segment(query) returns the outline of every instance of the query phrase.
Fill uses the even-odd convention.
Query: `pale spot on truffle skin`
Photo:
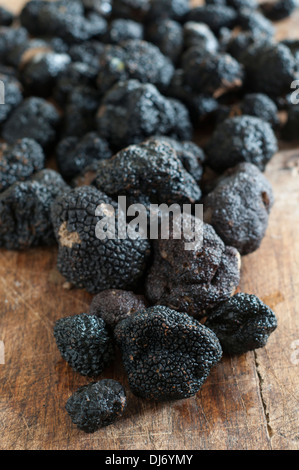
[[[60,228],[58,234],[60,240],[60,244],[65,247],[71,248],[76,244],[80,244],[82,243],[79,235],[77,232],[69,232],[67,228],[67,222],[63,222],[63,223]]]

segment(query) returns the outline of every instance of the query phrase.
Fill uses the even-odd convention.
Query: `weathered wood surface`
[[[259,296],[276,311],[280,326],[265,348],[236,358],[226,357],[214,370],[200,392],[194,398],[173,403],[155,404],[137,399],[128,393],[129,406],[125,418],[114,425],[93,435],[85,435],[72,425],[64,409],[65,402],[74,390],[88,381],[73,372],[60,358],[53,340],[52,329],[54,321],[64,315],[80,313],[87,310],[91,296],[81,291],[66,291],[55,267],[55,249],[37,249],[25,254],[0,251],[0,339],[5,345],[5,364],[0,366],[0,449],[108,449],[119,450],[148,449],[152,450],[239,449],[299,449],[299,226],[299,143],[296,149],[283,148],[267,168],[267,175],[273,184],[276,200],[266,238],[257,252],[243,259],[241,290]],[[118,379],[127,385],[121,366],[118,365],[103,376]],[[297,31],[287,22],[282,22],[278,34],[291,36],[299,32],[297,15]],[[12,4],[10,0],[1,3]]]

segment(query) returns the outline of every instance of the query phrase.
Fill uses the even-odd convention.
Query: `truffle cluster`
[[[133,393],[146,399],[161,400],[186,398],[196,394],[223,353],[239,354],[265,345],[276,324],[275,314],[255,296],[235,293],[239,284],[241,257],[258,249],[265,235],[274,198],[271,186],[262,173],[278,149],[278,137],[291,140],[299,137],[299,107],[292,104],[290,86],[299,76],[299,41],[291,39],[276,41],[274,21],[284,19],[296,9],[296,1],[258,2],[254,0],[207,0],[200,6],[191,6],[189,0],[30,0],[17,17],[0,6],[0,84],[4,86],[5,103],[0,105],[0,247],[17,250],[58,243],[58,270],[73,288],[82,288],[95,295],[89,312],[57,320],[53,333],[61,356],[75,371],[85,376],[98,377],[113,359],[115,346],[119,347]],[[125,411],[126,397],[121,385],[111,380],[100,380],[78,389],[68,401],[66,408],[73,422],[86,432],[92,432],[115,421]],[[147,220],[132,224],[144,207]],[[118,202],[121,196],[132,209],[127,212]],[[203,143],[199,145],[193,141],[198,132]],[[196,210],[203,203],[203,221]],[[281,119],[281,109],[288,115],[285,124]],[[169,221],[168,232],[162,225]],[[151,214],[158,225],[152,225]]]

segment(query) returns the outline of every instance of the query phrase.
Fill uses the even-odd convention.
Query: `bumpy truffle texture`
[[[260,5],[261,9],[264,15],[268,17],[271,21],[278,21],[286,18],[292,15],[292,14],[299,5],[297,0],[279,0],[275,2],[265,2]]]
[[[113,7],[112,12],[113,16],[118,17],[132,19],[136,21],[143,21],[146,17],[150,9],[151,4],[151,0],[113,0]]]
[[[117,204],[94,187],[84,186],[61,195],[54,203],[52,209],[52,220],[56,237],[59,245],[58,262],[58,267],[62,275],[77,288],[84,288],[89,292],[95,294],[107,289],[132,289],[143,274],[146,267],[147,258],[150,254],[150,246],[148,241],[140,238],[133,240],[129,237],[122,239],[119,234],[127,228],[118,219],[119,214]],[[116,215],[115,232],[111,220],[114,209]],[[103,226],[100,224],[104,216]]]
[[[224,352],[231,354],[242,354],[248,351],[264,347],[266,344],[270,335],[277,327],[277,320],[273,311],[254,295],[241,293],[234,296],[226,302],[217,307],[210,315],[205,324],[209,328],[214,331],[220,341]]]
[[[106,379],[96,383],[92,383],[79,388],[68,400],[66,406],[66,410],[74,423],[79,429],[92,434],[101,428],[112,424],[117,420],[122,417],[127,404],[125,391],[121,384],[113,380]]]
[[[0,246],[10,250],[24,250],[36,246],[53,244],[55,240],[52,226],[50,218],[50,210],[53,202],[60,192],[65,191],[67,186],[59,174],[52,170],[44,170],[35,174],[31,179],[24,182],[16,182],[5,191],[0,194]]]
[[[22,25],[26,27],[31,34],[39,36],[43,35],[50,36],[57,36],[69,43],[80,42],[95,38],[100,38],[107,32],[107,22],[100,14],[93,12],[88,12],[84,16],[84,9],[82,3],[76,0],[60,0],[56,2],[41,1],[43,2],[29,2],[23,9],[21,13],[20,18]]]
[[[11,145],[4,143],[0,143],[0,192],[2,192],[14,183],[20,181],[24,181],[30,178],[35,173],[43,169],[45,164],[45,155],[40,145],[33,140],[25,138]]]
[[[100,375],[106,366],[112,361],[114,354],[114,349],[111,337],[110,337],[103,319],[95,315],[91,315],[83,313],[78,315],[66,317],[59,320],[55,323],[54,330],[54,335],[58,349],[63,359],[71,366],[73,370],[83,375],[92,377]]]
[[[90,308],[90,312],[92,315],[96,315],[103,319],[109,328],[113,330],[119,322],[141,310],[146,309],[146,299],[141,295],[137,295],[130,291],[118,290],[107,290],[102,292],[93,298]]]
[[[201,191],[193,177],[186,171],[174,148],[163,140],[150,140],[144,143],[130,146],[116,154],[112,159],[98,162],[96,186],[105,193],[114,198],[121,196],[127,196],[132,204],[137,202],[148,205],[151,203],[165,203],[170,204],[175,203],[180,204],[194,202],[199,200],[201,196]]]
[[[14,19],[14,16],[12,12],[1,6],[0,7],[0,26],[10,26],[12,23]]]
[[[215,171],[219,173],[242,162],[247,162],[255,164],[259,169],[263,171],[266,165],[278,149],[276,137],[269,123],[255,117],[245,115],[227,119],[218,126],[206,148],[207,156],[207,164]]]
[[[152,135],[159,134],[167,135],[184,140],[191,140],[192,134],[192,127],[187,109],[182,104],[177,101],[172,99],[168,99],[161,95],[155,86],[151,84],[143,84],[135,80],[130,80],[126,82],[121,82],[116,85],[106,94],[98,111],[97,116],[97,127],[100,135],[108,140],[115,148],[120,149],[132,144],[140,142]]]
[[[233,295],[240,279],[240,255],[235,248],[226,246],[210,225],[201,223],[200,219],[190,218],[184,213],[184,223],[193,227],[186,235],[186,228],[180,239],[173,239],[173,227],[171,227],[169,240],[160,239],[154,242],[154,261],[146,280],[146,291],[147,297],[152,304],[159,305],[165,305],[176,310],[184,312],[197,318],[205,317],[209,310]],[[190,247],[186,246],[186,242],[191,239],[195,232],[195,239]]]
[[[236,35],[232,34],[229,39],[226,45],[226,49],[228,53],[240,62],[240,61],[244,55],[244,51],[247,51],[253,44],[257,47],[257,44],[262,45],[264,44],[267,45],[271,42],[272,39],[264,36],[259,35],[257,39],[250,31],[241,32]]]
[[[270,211],[274,201],[272,189],[269,182],[255,165],[248,163],[242,163],[224,173],[220,179],[214,190],[209,193],[204,199],[203,203],[204,207],[204,220],[212,226],[226,245],[234,246],[243,255],[250,253],[258,249],[265,234],[268,224],[268,219]]]
[[[211,115],[218,109],[219,105],[218,101],[213,97],[209,94],[203,93],[198,94],[193,91],[190,86],[186,85],[185,80],[185,74],[183,70],[177,69],[174,74],[173,78],[167,91],[167,95],[178,99],[183,102],[188,109],[190,114],[190,116],[195,125],[198,125],[202,120]]]
[[[0,105],[0,125],[2,125],[7,119],[11,113],[23,100],[22,89],[21,85],[18,80],[13,77],[6,75],[0,74],[0,80],[4,85],[4,94],[5,94],[4,98],[5,103]]]
[[[218,33],[222,27],[232,28],[236,24],[238,16],[236,10],[230,7],[225,6],[221,5],[205,5],[207,6],[198,7],[191,9],[186,18],[188,21],[192,21],[200,23],[204,23],[208,25],[213,32]]]
[[[170,58],[173,62],[177,63],[179,59],[183,49],[183,29],[179,22],[169,19],[161,19],[150,23],[146,30],[146,39],[158,46],[162,53],[166,56]]]
[[[178,157],[181,161],[184,167],[187,171],[195,180],[199,184],[201,180],[203,173],[203,165],[205,161],[205,155],[203,150],[193,142],[189,141],[180,141],[164,136],[153,136],[148,140],[154,140],[163,141],[170,145],[175,151]]]
[[[81,139],[75,136],[66,138],[61,141],[56,148],[57,158],[57,162],[60,172],[66,180],[71,179],[82,173],[85,168],[93,166],[96,169],[98,161],[112,157],[112,153],[106,140],[98,136],[97,133],[92,132],[87,134]]]
[[[278,126],[279,122],[278,109],[274,101],[265,94],[257,93],[252,93],[244,96],[243,100],[239,103],[230,107],[222,107],[222,118],[223,120],[229,117],[244,115],[253,116],[257,117],[269,123],[274,128]]]
[[[156,0],[151,0],[151,6],[149,14],[149,18],[170,18],[179,21],[184,21],[186,15],[190,10],[190,0],[162,0],[164,1]]]
[[[69,54],[74,62],[82,62],[98,70],[100,69],[99,60],[105,49],[105,44],[97,41],[87,41],[80,44],[76,44],[72,45],[69,49]]]
[[[271,96],[279,96],[288,93],[290,89],[290,84],[294,81],[297,76],[297,65],[296,60],[289,48],[282,44],[263,44],[257,43],[248,48],[240,58],[245,67],[248,85],[250,89],[257,92],[264,93]]]
[[[222,354],[221,346],[215,334],[210,330],[188,315],[162,306],[156,306],[137,313],[121,321],[115,328],[114,335],[122,351],[123,362],[127,373],[130,387],[135,395],[152,400],[160,401],[181,399],[191,397],[197,393],[207,378],[212,367],[220,361]]]
[[[132,20],[119,18],[121,19],[116,19],[111,22],[107,36],[107,42],[113,44],[118,44],[123,41],[131,39],[141,40],[143,39],[144,29],[142,24]]]
[[[12,66],[20,69],[37,54],[41,54],[52,53],[54,52],[53,48],[49,42],[46,42],[44,39],[34,38],[26,41],[22,43],[17,44],[11,49],[8,57],[7,58],[7,63]]]
[[[184,45],[186,49],[190,48],[195,46],[208,53],[215,53],[219,50],[219,45],[218,41],[216,37],[211,30],[206,24],[190,21],[184,24]]]
[[[57,78],[67,67],[70,63],[71,59],[69,55],[52,52],[42,52],[33,50],[31,57],[22,61],[20,65],[21,71],[21,75],[20,73],[22,83],[27,93],[31,93],[39,96],[48,97],[51,93]]]
[[[201,47],[191,47],[184,55],[182,59],[182,65],[184,72],[184,79],[186,84],[196,93],[204,93],[212,95],[214,98],[218,98],[227,92],[238,89],[242,86],[244,74],[242,65],[237,62],[233,57],[227,54],[203,54]]]
[[[28,40],[28,35],[27,31],[23,28],[13,28],[2,26],[0,26],[0,61],[4,63],[8,63],[8,60],[10,53],[13,49],[15,47],[24,43]]]
[[[148,42],[140,40],[129,40],[123,42],[121,46],[114,46],[108,45],[100,61],[100,72],[98,78],[98,86],[102,94],[111,88],[117,81],[124,81],[130,79],[134,79],[138,80],[142,83],[151,83],[160,88],[166,88],[170,82],[174,72],[173,66],[169,58],[165,57],[156,46]]]
[[[56,141],[56,129],[59,123],[60,119],[59,115],[55,107],[50,103],[41,98],[32,97],[24,100],[11,114],[9,118],[3,126],[2,135],[3,138],[10,143],[12,143],[21,138],[30,138],[37,141],[42,147],[47,148]]]
[[[283,137],[288,140],[294,140],[299,139],[299,103],[296,105],[292,105],[289,107],[288,114],[288,119],[283,129]]]

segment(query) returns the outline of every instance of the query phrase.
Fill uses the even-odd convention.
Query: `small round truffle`
[[[297,0],[278,0],[274,2],[264,1],[260,6],[262,11],[264,15],[273,21],[279,21],[284,19],[292,15],[292,14],[299,5]]]
[[[271,184],[264,176],[256,166],[248,163],[242,163],[233,168],[226,171],[219,180],[215,187],[203,200],[205,222],[213,226],[215,230],[225,244],[236,247],[241,255],[245,255],[258,249],[265,234],[268,224],[269,214],[273,204],[274,200]]]
[[[143,310],[146,306],[146,299],[141,295],[137,295],[130,291],[118,290],[107,290],[102,292],[93,298],[90,308],[90,313],[101,317],[111,329],[114,329],[117,324],[124,319],[140,310]]]
[[[206,5],[202,6],[196,7],[190,10],[186,17],[186,20],[205,24],[208,25],[213,32],[218,33],[222,27],[231,28],[236,24],[238,16],[237,11],[233,8],[229,7],[225,5]]]
[[[14,19],[14,16],[12,12],[1,6],[0,7],[0,26],[10,26],[12,23]]]
[[[277,139],[269,123],[255,117],[245,115],[227,119],[218,125],[211,139],[206,148],[207,157],[207,164],[215,171],[219,173],[242,162],[246,162],[254,164],[262,171],[264,170],[266,165],[278,149]]]
[[[121,349],[124,364],[128,377],[130,387],[135,395],[145,398],[158,401],[181,399],[191,397],[197,393],[207,378],[212,367],[220,361],[222,354],[222,350],[215,334],[197,321],[184,313],[178,312],[162,306],[156,306],[137,313],[119,322],[114,331],[115,338]]]
[[[180,23],[170,19],[159,19],[149,24],[146,30],[146,36],[147,40],[158,46],[161,51],[164,55],[168,57],[176,64],[179,59],[183,49],[183,29]]]
[[[0,246],[10,250],[23,250],[37,246],[54,244],[55,240],[53,229],[50,216],[51,205],[57,196],[68,188],[66,184],[58,173],[52,170],[43,170],[33,175],[32,179],[22,182],[16,182],[6,190],[0,194]]]
[[[195,46],[186,51],[182,59],[182,65],[184,72],[184,79],[186,84],[196,93],[207,93],[217,98],[230,91],[235,90],[241,87],[243,83],[243,78],[244,74],[242,65],[237,62],[233,57],[227,54],[220,54],[203,53],[202,48]]]
[[[118,150],[132,144],[141,142],[151,135],[161,134],[171,136],[183,140],[191,140],[192,134],[192,127],[188,112],[184,105],[176,100],[168,99],[161,95],[156,87],[151,84],[143,84],[136,80],[129,80],[124,82],[120,82],[107,92],[103,99],[97,114],[97,126],[99,134],[106,139]]]
[[[78,372],[82,375],[91,377],[100,375],[106,366],[112,361],[114,354],[114,349],[111,338],[106,328],[106,325],[103,319],[95,315],[90,315],[83,313],[81,314],[62,318],[55,323],[54,330],[54,335],[58,349],[63,359],[71,366],[74,371]]]
[[[61,141],[56,148],[57,158],[57,163],[62,176],[66,179],[71,179],[82,173],[85,169],[87,167],[96,169],[98,162],[103,159],[107,159],[111,157],[112,153],[107,141],[94,132],[92,132],[87,134],[81,139],[75,136],[66,138]]]
[[[14,183],[18,181],[24,181],[29,178],[35,173],[43,169],[45,164],[45,156],[42,148],[38,143],[31,139],[24,138],[11,145],[4,143],[0,143],[0,193],[5,190]]]
[[[106,379],[98,382],[89,384],[79,388],[68,400],[66,406],[66,410],[74,424],[80,429],[88,433],[93,433],[101,428],[112,424],[122,416],[126,408],[127,403],[125,390],[120,383],[113,380]]]
[[[209,328],[214,331],[220,341],[224,352],[231,354],[242,354],[248,351],[264,347],[266,344],[270,335],[277,327],[277,320],[273,311],[254,295],[241,293],[234,296],[211,312],[205,324]]]
[[[42,147],[47,148],[56,141],[56,129],[59,123],[60,119],[59,115],[56,109],[52,104],[41,98],[32,97],[26,99],[13,111],[3,127],[2,136],[5,140],[11,143],[23,138],[30,138],[37,141]]]

